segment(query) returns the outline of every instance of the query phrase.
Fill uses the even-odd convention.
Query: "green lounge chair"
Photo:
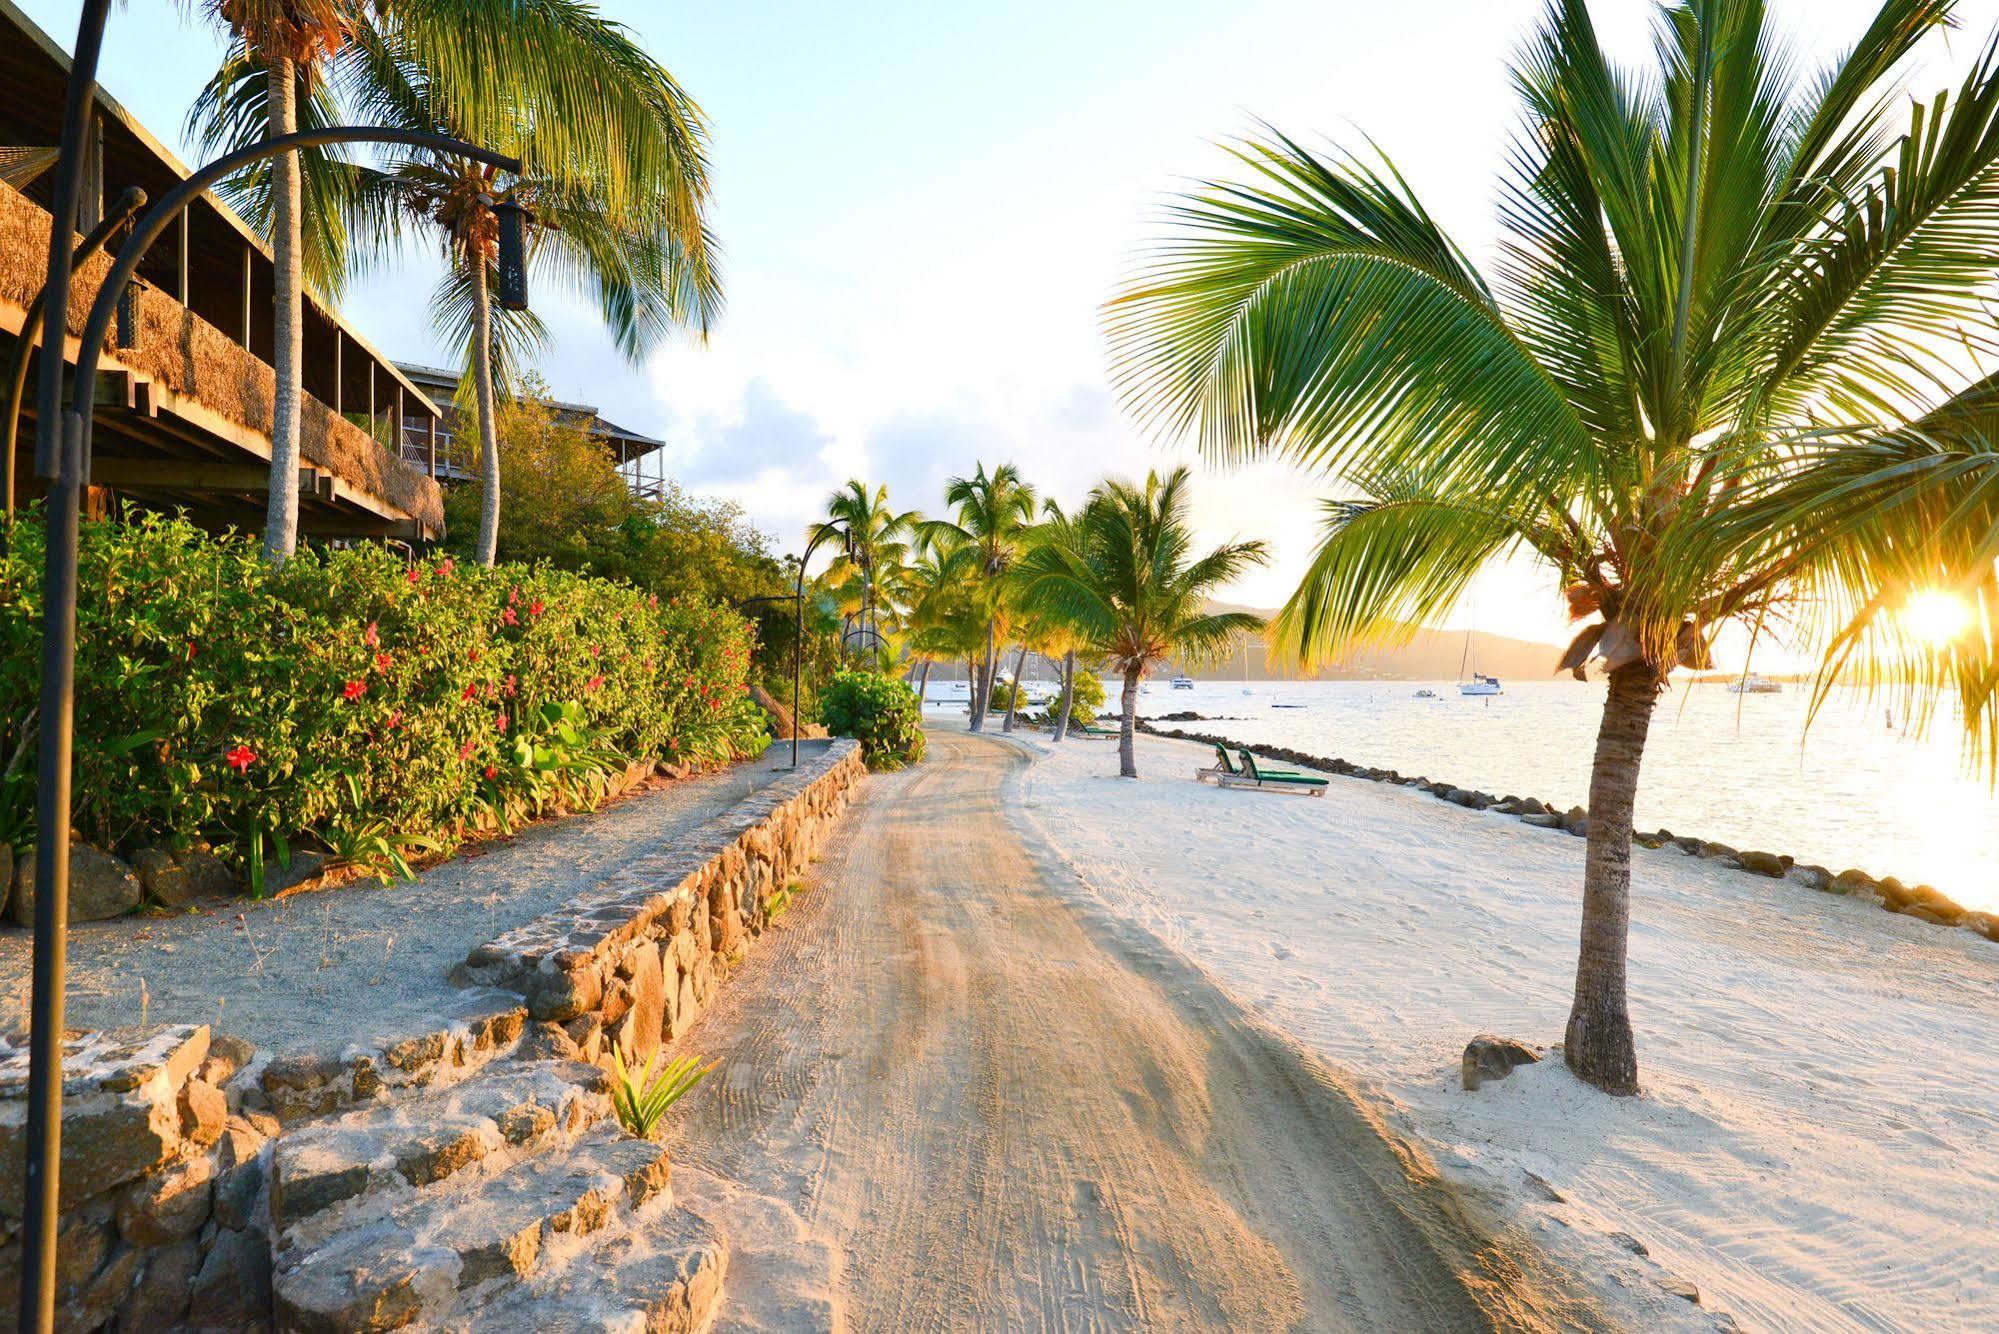
[[[1295,772],[1260,769],[1250,751],[1246,748],[1238,751],[1242,767],[1233,777],[1220,777],[1219,782],[1225,786],[1300,792],[1311,796],[1322,797],[1330,780],[1323,777],[1307,775]]]
[[[1072,726],[1071,733],[1093,738],[1115,738],[1121,736],[1121,728],[1106,728],[1091,724],[1078,727]]]

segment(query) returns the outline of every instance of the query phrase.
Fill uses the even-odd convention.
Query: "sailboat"
[[[1253,692],[1249,684],[1249,641],[1245,639],[1243,649],[1243,685],[1240,693],[1245,696],[1251,696]]]
[[[1496,696],[1503,693],[1502,684],[1497,677],[1481,673],[1476,668],[1475,643],[1476,629],[1468,631],[1465,649],[1461,657],[1458,690],[1461,696],[1473,697],[1482,696]],[[1471,668],[1470,678],[1465,680],[1465,671],[1468,662]]]

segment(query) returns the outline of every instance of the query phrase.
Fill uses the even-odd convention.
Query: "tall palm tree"
[[[350,0],[202,0],[202,9],[230,31],[233,99],[204,102],[216,118],[211,124],[234,124],[245,142],[298,131],[301,94],[314,109],[323,105],[323,79],[327,63],[341,50],[359,17],[360,5]],[[302,298],[307,269],[303,234],[305,201],[298,153],[284,153],[253,168],[260,213],[272,242],[274,281],[274,386],[271,461],[264,546],[266,558],[281,563],[296,548],[298,517],[299,418],[303,362]]]
[[[826,499],[826,518],[807,531],[809,544],[840,537],[842,545],[827,573],[851,586],[864,637],[879,634],[879,598],[894,589],[910,551],[910,540],[921,517],[916,511],[896,512],[889,504],[887,486],[878,484],[872,490],[860,479],[852,479]]]
[[[1887,0],[1848,54],[1811,78],[1799,77],[1758,0],[1683,0],[1662,10],[1653,71],[1615,69],[1601,48],[1583,0],[1555,0],[1513,68],[1526,113],[1503,190],[1501,259],[1490,282],[1439,227],[1389,163],[1315,153],[1280,135],[1237,148],[1251,180],[1207,185],[1181,202],[1175,233],[1108,310],[1109,330],[1126,404],[1163,430],[1191,433],[1214,459],[1281,457],[1355,485],[1356,498],[1330,505],[1314,563],[1276,624],[1278,645],[1311,659],[1361,640],[1391,638],[1448,608],[1489,560],[1523,551],[1547,566],[1583,627],[1560,663],[1575,672],[1601,658],[1609,681],[1591,774],[1581,942],[1564,1058],[1579,1076],[1614,1093],[1635,1091],[1638,1071],[1626,997],[1631,817],[1651,712],[1675,666],[1706,666],[1715,629],[1732,620],[1759,627],[1847,597],[1850,519],[1772,504],[1750,513],[1744,499],[1836,452],[1890,437],[1914,415],[1963,410],[1966,375],[1954,348],[1999,352],[1983,302],[1999,272],[1999,83],[1990,46],[1955,93],[1907,109],[1893,97],[1893,75],[1922,37],[1950,19],[1952,0]]]
[[[955,510],[956,520],[926,520],[922,530],[935,538],[958,541],[971,551],[982,584],[986,631],[983,661],[973,680],[971,731],[982,732],[997,666],[999,628],[1005,615],[1006,576],[1027,544],[1034,523],[1037,499],[1034,489],[1023,480],[1016,466],[1007,462],[989,471],[980,463],[971,477],[952,477],[947,480],[946,501]]]
[[[709,198],[705,119],[697,105],[626,31],[583,0],[401,0],[350,14],[326,96],[308,104],[312,120],[328,120],[338,111],[377,125],[464,138],[521,158],[524,176],[505,196],[529,209],[536,223],[530,256],[539,279],[552,276],[595,302],[621,353],[635,365],[665,338],[688,327],[704,336],[720,312],[720,278],[705,215]],[[320,151],[298,155],[327,214],[303,235],[311,272],[331,280],[398,250],[413,229],[435,224],[443,239],[448,268],[432,300],[432,323],[463,363],[479,428],[483,501],[476,557],[489,565],[496,555],[500,496],[495,406],[545,332],[531,313],[494,311],[490,292],[502,192],[491,169],[420,149],[398,148],[354,164]],[[242,87],[255,63],[239,55],[218,74],[193,114],[211,148],[231,148],[262,136],[253,93]],[[254,217],[268,215],[269,183],[251,172],[234,185]]]
[[[971,561],[965,557],[970,548],[918,538],[912,555],[900,573],[898,595],[904,606],[909,652],[920,664],[915,685],[919,700],[924,696],[933,663],[970,657],[977,652],[984,635],[984,620],[980,613],[979,589]]]
[[[1232,542],[1195,557],[1188,508],[1188,470],[1181,466],[1164,478],[1152,472],[1142,487],[1110,480],[1093,492],[1073,525],[1073,540],[1039,542],[1024,555],[1018,577],[1021,601],[1028,608],[1072,627],[1122,675],[1120,776],[1135,779],[1135,721],[1140,682],[1151,669],[1171,659],[1202,660],[1217,657],[1246,634],[1263,628],[1263,619],[1245,612],[1209,612],[1207,599],[1268,555],[1262,541]]]

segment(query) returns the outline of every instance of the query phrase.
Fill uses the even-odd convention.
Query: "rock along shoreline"
[[[1855,867],[1838,872],[1768,851],[1738,849],[1730,845],[1661,829],[1633,832],[1633,843],[1652,849],[1669,848],[1769,879],[1784,879],[1820,892],[1856,897],[1877,903],[1884,910],[1939,926],[1969,931],[1999,943],[1999,916],[1964,908],[1927,883],[1910,886],[1894,876],[1877,877]],[[1459,807],[1516,816],[1523,824],[1584,837],[1588,831],[1588,812],[1580,805],[1564,811],[1537,798],[1493,794],[1387,768],[1359,765],[1341,758],[1316,756],[1285,747],[1249,746],[1257,755],[1334,774],[1417,789]],[[1238,740],[1217,735],[1156,726],[1156,721],[1213,721],[1196,715],[1176,714],[1157,720],[1138,719],[1139,729],[1155,735],[1232,748],[1246,748]]]

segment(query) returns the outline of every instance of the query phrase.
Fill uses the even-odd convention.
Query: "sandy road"
[[[930,760],[907,773],[879,778],[787,918],[768,934],[689,1043],[727,1062],[678,1117],[675,1150],[680,1197],[723,1225],[734,1247],[723,1328],[896,1330],[1317,1329],[1429,1330],[1600,1326],[1603,1321],[1540,1272],[1532,1248],[1482,1232],[1417,1151],[1392,1138],[1326,1067],[1256,1022],[1173,955],[1077,908],[1052,861],[1025,843],[1005,816],[1004,783],[1028,758],[999,740],[933,732]]]

